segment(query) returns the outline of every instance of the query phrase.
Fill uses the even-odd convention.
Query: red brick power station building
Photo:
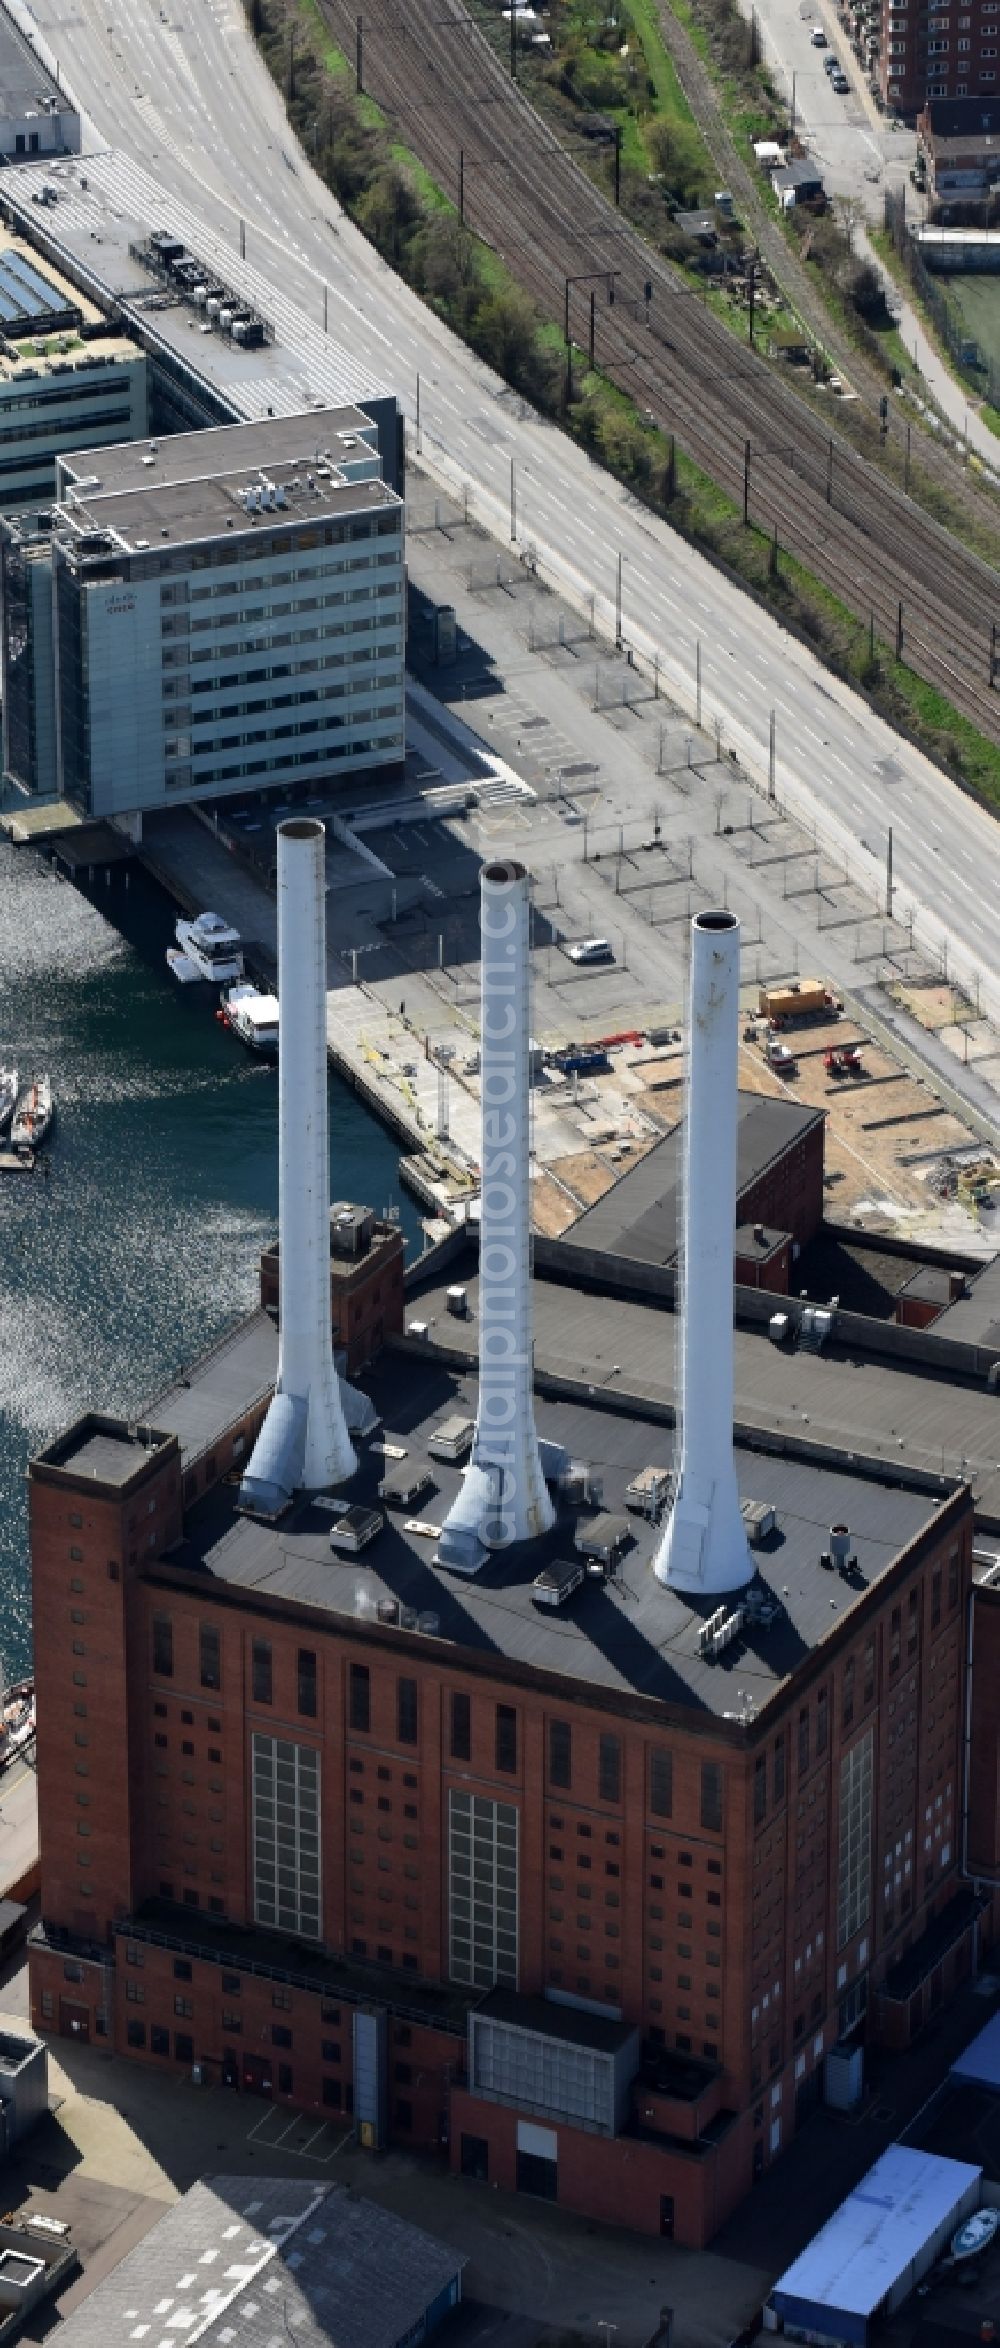
[[[758,1569],[735,1627],[717,1642],[700,1607],[654,1580],[655,1496],[672,1444],[669,1415],[647,1395],[645,1360],[671,1344],[669,1314],[623,1307],[617,1381],[596,1389],[571,1358],[535,1379],[539,1433],[568,1456],[556,1527],[525,1556],[495,1558],[470,1582],[437,1569],[426,1526],[450,1505],[475,1401],[476,1254],[431,1256],[408,1285],[405,1333],[398,1234],[362,1218],[344,1264],[364,1361],[377,1323],[382,1347],[364,1379],[382,1421],[347,1497],[385,1521],[355,1557],[330,1546],[331,1510],[304,1496],[275,1524],[240,1513],[238,1475],[275,1383],[275,1323],[261,1310],[136,1423],[90,1415],[46,1448],[30,1466],[43,1921],[31,1940],[31,2007],[36,2028],[102,2041],[118,2055],[249,2091],[320,2116],[353,2115],[362,2141],[446,2150],[455,2169],[697,2247],[790,2143],[823,2089],[833,2048],[867,2030],[902,2045],[969,1962],[971,1934],[990,1914],[960,1877],[964,1658],[971,1584],[972,1504],[964,1486],[848,1460],[809,1434],[769,1448],[737,1441],[738,1477]],[[564,1606],[539,1604],[538,1571],[568,1558],[588,1572]],[[450,1310],[457,1273],[468,1292],[467,1322]]]

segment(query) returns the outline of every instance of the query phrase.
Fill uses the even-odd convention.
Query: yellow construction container
[[[759,990],[759,1014],[771,1020],[789,1020],[818,1015],[829,1009],[829,993],[825,982],[819,978],[803,978],[772,987],[762,985]]]

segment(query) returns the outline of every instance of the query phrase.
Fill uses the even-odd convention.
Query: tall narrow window
[[[152,1632],[153,1636],[153,1672],[161,1676],[173,1676],[173,1634],[172,1617],[159,1615],[153,1618]]]
[[[416,1679],[401,1676],[397,1683],[397,1733],[400,1742],[414,1744],[418,1741],[418,1704]]]
[[[564,1790],[570,1788],[572,1775],[572,1737],[570,1723],[559,1720],[551,1720],[549,1726],[549,1779],[551,1787]]]
[[[370,1728],[370,1673],[367,1666],[351,1664],[350,1669],[349,1721],[352,1730],[367,1732]]]
[[[517,1768],[517,1714],[513,1707],[498,1705],[496,1709],[496,1765],[498,1772],[515,1773]]]
[[[672,1816],[672,1753],[666,1748],[655,1748],[650,1755],[650,1808],[653,1815],[668,1818]]]
[[[721,1831],[723,1820],[723,1774],[721,1765],[714,1763],[703,1763],[701,1773],[701,1823],[703,1828],[712,1831]]]
[[[450,1751],[452,1759],[467,1760],[471,1759],[471,1700],[467,1693],[453,1690],[450,1701]]]
[[[824,1686],[818,1691],[817,1700],[816,1733],[816,1749],[819,1756],[827,1751],[829,1729],[828,1724],[828,1701],[827,1690]]]
[[[615,1735],[601,1735],[599,1749],[599,1795],[602,1800],[615,1803],[619,1802],[621,1797],[621,1740]]]
[[[319,1753],[313,1749],[253,1733],[252,1752],[254,1914],[257,1922],[302,1938],[316,1940],[320,1937],[322,1904],[321,1891]]]
[[[840,1792],[838,1888],[838,1948],[843,1948],[867,1921],[870,1910],[873,1733],[870,1727],[841,1761]]]
[[[252,1647],[252,1696],[255,1704],[271,1705],[273,1697],[272,1649],[270,1642],[262,1640],[254,1640]]]
[[[315,1651],[300,1649],[298,1653],[297,1678],[298,1711],[301,1716],[313,1718],[317,1715],[317,1659]]]
[[[808,1707],[802,1707],[799,1712],[798,1721],[798,1770],[800,1775],[805,1774],[809,1768],[810,1758],[810,1717]]]
[[[452,1790],[449,1799],[449,1967],[452,1980],[486,1990],[497,1983],[517,1986],[518,1922],[518,1813],[515,1806]]]
[[[853,1658],[849,1658],[844,1666],[842,1682],[842,1724],[845,1729],[851,1726],[854,1716],[855,1694],[855,1663]]]
[[[753,1811],[755,1824],[759,1825],[765,1818],[767,1806],[767,1763],[766,1754],[761,1754],[755,1759],[754,1770]]]
[[[773,1751],[773,1796],[776,1803],[782,1801],[785,1795],[785,1779],[786,1771],[785,1764],[786,1744],[783,1732],[775,1741]]]
[[[217,1691],[221,1685],[221,1643],[219,1630],[212,1626],[201,1624],[199,1638],[200,1668],[200,1680],[203,1687]]]

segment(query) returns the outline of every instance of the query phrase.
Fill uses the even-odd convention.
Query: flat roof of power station
[[[544,1564],[573,1554],[574,1535],[591,1516],[565,1508],[552,1532],[506,1557],[493,1557],[470,1579],[434,1565],[436,1542],[391,1509],[376,1540],[355,1558],[330,1549],[330,1506],[305,1497],[276,1525],[239,1514],[236,1487],[217,1485],[188,1515],[184,1540],[171,1555],[170,1567],[204,1574],[260,1602],[288,1600],[350,1619],[388,1598],[435,1620],[436,1635],[474,1656],[605,1687],[609,1692],[723,1715],[740,1711],[745,1690],[758,1708],[866,1595],[903,1551],[926,1530],[950,1494],[909,1488],[807,1459],[770,1456],[740,1446],[736,1465],[743,1498],[774,1507],[777,1530],[757,1552],[757,1593],[775,1612],[767,1627],[749,1625],[714,1664],[699,1653],[697,1632],[717,1601],[692,1605],[656,1581],[650,1567],[660,1529],[638,1514],[629,1514],[630,1542],[613,1581],[589,1580],[556,1612],[536,1606],[531,1585]],[[405,1447],[408,1463],[429,1470],[436,1490],[420,1503],[420,1523],[440,1524],[459,1488],[463,1467],[440,1463],[428,1446],[445,1419],[476,1414],[476,1371],[390,1346],[366,1381],[382,1420],[378,1438]],[[672,1433],[651,1415],[607,1407],[581,1390],[577,1398],[537,1400],[538,1430],[603,1479],[602,1509],[624,1516],[626,1488],[643,1468],[670,1464]],[[347,1500],[378,1506],[378,1486],[387,1469],[383,1452],[362,1444],[359,1473],[345,1489]],[[832,1522],[847,1522],[856,1566],[844,1578],[820,1564]],[[170,1414],[157,1404],[158,1425]]]

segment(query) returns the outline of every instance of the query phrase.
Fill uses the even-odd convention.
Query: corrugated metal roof
[[[982,2168],[898,2145],[890,2146],[775,2286],[770,2298],[780,2314],[789,2300],[814,2308],[866,2317],[872,2314],[925,2246],[953,2217],[957,2225],[965,2198],[982,2177]]]

